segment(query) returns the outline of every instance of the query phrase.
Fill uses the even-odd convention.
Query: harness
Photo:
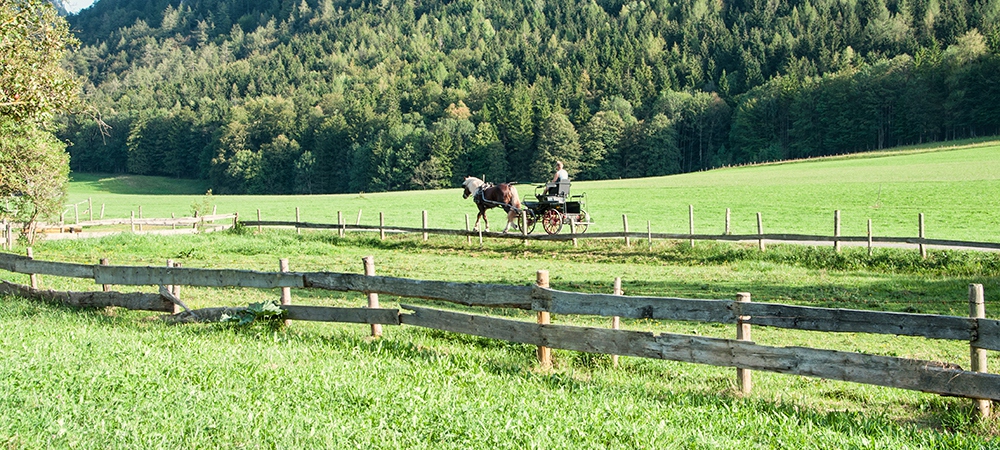
[[[506,203],[489,200],[485,198],[485,190],[493,186],[493,183],[485,183],[480,186],[474,194],[473,199],[476,204],[482,205],[486,205],[490,207],[494,207],[499,206],[503,208],[505,212],[509,213],[512,209],[519,213],[521,210],[510,204]]]

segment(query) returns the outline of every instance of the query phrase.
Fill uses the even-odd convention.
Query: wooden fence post
[[[297,234],[301,235],[301,230],[299,226],[300,220],[300,211],[299,207],[295,207],[295,214],[296,230]]]
[[[650,251],[651,250],[653,246],[651,228],[651,223],[648,219],[647,222],[647,240]]]
[[[693,205],[689,205],[689,234],[693,236],[694,234],[694,222]],[[696,244],[692,236],[689,243],[692,248]]]
[[[163,287],[165,287],[170,294],[179,299],[180,291],[180,285],[167,285]],[[178,314],[183,311],[182,307],[176,303],[172,303],[172,314]],[[166,267],[171,268],[180,266],[177,264],[171,259],[166,259]]]
[[[626,246],[629,247],[631,246],[629,234],[628,225],[627,215],[623,214],[622,216],[623,220],[623,233],[625,241]]]
[[[181,285],[173,285],[172,295],[180,301],[181,295]],[[176,314],[181,312],[183,308],[181,305],[175,305],[174,313]],[[173,267],[178,268],[182,267],[181,263],[177,262],[174,262]]]
[[[834,225],[834,237],[841,237],[841,223],[840,210],[835,210]],[[834,246],[835,252],[841,252],[841,244],[839,240],[835,239],[834,242]]]
[[[29,274],[30,285],[32,289],[38,289],[38,274]],[[29,259],[33,259],[33,251],[32,247],[27,247],[26,254]]]
[[[79,213],[78,204],[74,204],[74,216],[75,214],[74,220],[75,218],[74,224],[79,224],[80,219],[79,218]]]
[[[344,238],[346,225],[343,220],[342,211],[338,210],[337,214],[339,229],[338,227],[339,238]]]
[[[527,225],[526,227],[527,222],[526,209],[521,209],[520,213],[521,219],[521,223],[526,225],[521,227],[522,241],[522,245],[526,246],[528,245],[527,234]]]
[[[136,229],[135,228],[135,213],[134,211],[130,211],[130,224],[131,232],[135,234]]]
[[[92,198],[88,198],[88,205],[89,221],[93,221],[93,205]]]
[[[362,216],[362,209],[359,209],[359,210],[356,221],[356,226],[360,225],[360,221]]]
[[[426,210],[422,210],[422,230],[423,228],[422,238],[425,243],[428,239],[428,234],[427,230],[428,226],[428,214]]]
[[[258,224],[257,227],[257,231],[259,234],[262,230],[262,226],[259,222],[261,221],[261,212],[259,208],[256,211],[257,216],[257,220]]]
[[[100,261],[100,265],[105,266],[109,266],[110,262],[108,258],[101,258]],[[102,291],[105,292],[109,292],[111,289],[111,285],[107,284],[103,284],[102,287]]]
[[[364,274],[367,276],[375,276],[375,271],[374,260],[373,256],[367,256],[363,258],[364,270]],[[368,297],[368,308],[379,308],[379,301],[377,293],[370,292],[366,292]],[[382,329],[381,324],[371,324],[371,336],[376,338],[382,336]]]
[[[138,207],[138,218],[141,220],[143,217],[142,211],[142,207],[140,204]],[[140,222],[138,226],[139,231],[143,231],[143,224]]]
[[[479,227],[478,230],[479,246],[482,247],[483,245],[483,227]]]
[[[2,223],[0,223],[0,238],[3,238],[0,241],[0,248],[10,250],[7,246],[8,237],[7,239],[9,227],[6,219],[3,219]]]
[[[868,218],[867,223],[867,238],[868,252],[868,256],[872,256],[872,240],[873,242],[872,235],[872,220]]]
[[[174,267],[174,261],[171,259],[166,259],[166,268],[170,268]],[[175,302],[173,308],[172,314],[176,314],[180,312],[179,307]],[[167,291],[173,294],[173,285],[164,285]]]
[[[982,284],[969,284],[969,297],[970,317],[977,319],[985,319],[986,316],[985,311],[984,292]],[[970,371],[984,373],[988,372],[987,365],[987,350],[970,346],[971,367]],[[975,399],[979,419],[988,419],[991,415],[991,400],[987,399]]]
[[[575,249],[578,245],[578,240],[576,236],[576,231],[577,225],[575,217],[570,217],[570,224],[571,226],[570,230],[572,237],[572,244]]]
[[[383,212],[379,212],[379,224],[380,240],[384,240],[385,238],[384,221],[384,216]]]
[[[927,256],[926,249],[922,241],[925,237],[924,218],[924,213],[919,213],[918,219],[919,225],[918,223],[919,238],[921,239],[921,243],[919,245],[919,251],[922,259],[926,259]]]
[[[281,287],[281,305],[291,305],[291,296],[290,287]],[[281,272],[288,272],[290,271],[288,258],[280,258],[279,261],[279,268]],[[289,326],[291,322],[289,318],[284,321],[285,326]]]
[[[765,246],[763,236],[762,216],[759,211],[756,216],[757,218],[757,224],[759,239],[759,248],[761,252],[765,251]]]
[[[471,234],[469,234],[470,228],[470,223],[469,216],[466,212],[465,217],[465,228],[467,239],[467,245],[471,245],[472,241],[471,240]]]
[[[751,341],[751,326],[748,322],[751,317],[742,315],[737,317],[737,340],[744,341]],[[737,367],[737,372],[738,382],[741,394],[749,394],[752,388],[751,370]],[[743,303],[747,303],[751,302],[751,293],[742,292],[737,294],[737,302]]]
[[[105,205],[106,204],[102,203],[101,208],[100,217],[98,218],[103,219],[105,210]]]
[[[537,358],[542,369],[550,369],[552,366],[552,355],[550,347],[538,346],[537,351]],[[546,270],[538,270],[536,274],[536,285],[542,288],[549,288],[549,272]],[[550,313],[547,311],[537,311],[537,323],[541,325],[545,325],[550,323]]]
[[[725,229],[724,234],[726,235],[730,235],[731,233],[730,222],[731,224],[731,212],[730,208],[726,208],[725,217]]]
[[[623,292],[621,284],[621,277],[615,277],[613,285],[613,295],[623,295]],[[620,316],[612,316],[612,329],[616,330],[620,329]],[[612,363],[613,367],[618,367],[619,363],[619,355],[611,355]]]

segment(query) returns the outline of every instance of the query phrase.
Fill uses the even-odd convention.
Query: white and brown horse
[[[478,229],[479,219],[483,219],[485,231],[489,231],[488,222],[486,215],[486,210],[496,207],[502,207],[507,213],[507,224],[502,232],[506,233],[512,224],[517,228],[516,222],[520,214],[521,204],[516,188],[511,184],[503,183],[496,185],[488,184],[475,177],[466,177],[463,183],[464,192],[463,199],[472,196],[479,209],[474,228]]]

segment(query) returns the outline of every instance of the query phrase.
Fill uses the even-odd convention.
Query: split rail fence
[[[295,208],[295,221],[273,220],[261,220],[261,210],[257,210],[257,220],[241,220],[238,214],[217,214],[178,218],[143,218],[141,205],[137,217],[134,210],[129,218],[103,219],[103,205],[100,219],[80,221],[78,213],[76,223],[69,225],[47,225],[48,229],[58,231],[45,233],[45,240],[88,238],[119,234],[124,231],[83,231],[89,227],[129,225],[131,233],[148,234],[187,234],[222,230],[238,224],[247,227],[279,227],[320,230],[336,230],[343,238],[347,232],[378,232],[382,240],[389,233],[421,233],[425,241],[429,235],[466,236],[469,243],[477,236],[481,245],[484,238],[521,240],[525,245],[530,241],[571,241],[575,246],[580,239],[622,239],[627,247],[644,239],[651,247],[653,240],[689,240],[692,246],[697,241],[757,242],[760,250],[765,251],[767,243],[826,243],[839,252],[843,244],[867,244],[869,255],[875,245],[898,245],[903,244],[916,246],[922,257],[926,258],[927,246],[1000,251],[1000,243],[925,238],[924,213],[918,214],[917,226],[918,237],[874,236],[870,218],[866,236],[841,236],[840,210],[834,211],[833,236],[783,233],[764,233],[762,213],[756,213],[758,233],[733,235],[730,231],[730,212],[727,207],[725,218],[725,230],[723,234],[695,233],[694,207],[689,205],[689,233],[653,233],[648,220],[646,232],[630,231],[627,215],[622,214],[622,231],[575,233],[576,226],[569,226],[570,233],[558,234],[528,234],[523,230],[505,233],[470,230],[469,214],[465,214],[465,230],[429,228],[427,211],[422,211],[422,227],[386,226],[383,212],[379,214],[379,225],[364,225],[360,224],[361,210],[356,224],[348,224],[339,210],[337,224],[306,222],[300,221],[300,208]],[[12,250],[15,236],[15,224],[4,222],[0,226],[0,249]],[[233,222],[230,224],[215,224],[222,220]],[[144,227],[160,227],[154,230],[144,230]],[[92,205],[86,212],[92,213]]]
[[[116,218],[81,221],[71,224],[41,224],[37,227],[36,234],[43,235],[46,240],[76,239],[95,238],[119,234],[126,232],[121,230],[84,231],[88,228],[101,227],[111,227],[125,225],[129,226],[128,232],[135,234],[147,234],[170,235],[191,234],[224,230],[231,227],[236,214],[217,214],[200,216],[173,218],[149,218],[135,217],[134,212],[130,218]],[[12,250],[21,224],[4,221],[0,225],[0,249]],[[227,221],[219,225],[217,221]]]
[[[379,225],[362,225],[359,218],[355,224],[347,224],[339,210],[337,224],[316,223],[300,221],[299,208],[296,208],[295,221],[261,220],[261,211],[257,209],[257,220],[239,220],[239,224],[246,227],[291,227],[296,229],[337,230],[342,238],[346,232],[378,232],[383,240],[387,233],[421,233],[425,241],[430,234],[466,236],[470,245],[475,236],[481,245],[484,238],[521,240],[526,244],[530,241],[572,241],[575,246],[579,239],[622,239],[627,246],[645,239],[651,247],[653,239],[666,240],[689,240],[692,246],[697,240],[714,241],[757,242],[760,250],[765,251],[767,242],[829,243],[838,253],[844,243],[867,244],[869,255],[876,244],[907,244],[916,246],[922,257],[926,258],[928,246],[1000,251],[1000,243],[937,239],[926,239],[923,213],[917,214],[918,237],[874,236],[870,218],[867,224],[867,236],[841,236],[840,210],[834,211],[833,236],[783,233],[764,233],[763,221],[761,213],[756,214],[758,234],[733,235],[730,231],[730,210],[726,210],[725,230],[724,234],[703,234],[695,233],[693,206],[689,206],[689,233],[653,233],[647,220],[647,232],[630,231],[627,215],[622,214],[622,231],[575,233],[576,226],[569,226],[570,233],[558,234],[527,234],[525,230],[517,230],[510,233],[486,232],[469,229],[469,214],[465,215],[465,230],[432,228],[428,227],[428,211],[422,211],[422,227],[386,226],[383,213],[379,213]]]
[[[670,360],[737,368],[737,381],[743,393],[751,390],[751,370],[757,370],[869,384],[975,399],[979,416],[990,416],[991,401],[1000,400],[1000,375],[987,373],[986,350],[1000,351],[1000,321],[985,318],[982,285],[969,285],[970,317],[823,308],[752,302],[748,293],[740,293],[736,299],[710,300],[569,292],[549,288],[548,271],[539,271],[535,284],[519,286],[438,281],[376,276],[370,258],[366,258],[366,274],[327,272],[289,272],[286,259],[278,272],[225,269],[180,268],[168,261],[169,267],[118,266],[41,261],[29,257],[0,252],[0,269],[30,275],[32,286],[1,282],[0,293],[59,301],[70,305],[97,307],[110,306],[175,313],[175,318],[216,319],[224,307],[191,311],[180,301],[179,286],[282,288],[282,307],[288,320],[371,324],[373,334],[381,334],[380,325],[411,325],[539,346],[538,358],[543,368],[551,365],[551,348],[606,354]],[[751,325],[825,332],[858,332],[964,341],[970,344],[970,371],[949,363],[814,348],[763,346],[750,339]],[[550,324],[550,314],[564,314],[736,324],[736,339]],[[537,312],[536,323],[401,304],[401,310],[378,308],[377,294],[444,301],[467,306],[517,308]],[[290,288],[305,288],[368,293],[370,307],[353,308],[291,305]],[[37,290],[39,274],[91,279],[105,288],[95,292],[58,292]],[[159,293],[111,293],[109,285],[160,286]]]

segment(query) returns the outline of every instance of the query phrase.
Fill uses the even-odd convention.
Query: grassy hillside
[[[976,449],[997,447],[997,421],[975,423],[970,401],[895,389],[756,372],[753,392],[744,398],[736,394],[733,369],[626,357],[616,370],[607,356],[557,350],[552,372],[537,369],[532,347],[409,327],[387,327],[383,340],[366,339],[366,325],[295,323],[288,329],[235,329],[219,325],[163,326],[149,314],[113,309],[82,311],[6,297],[0,300],[0,417],[0,441],[12,448],[64,447],[149,448],[394,447],[417,448],[939,448]],[[291,258],[291,270],[360,272],[362,256],[374,255],[379,275],[528,285],[538,269],[550,270],[553,288],[608,293],[613,277],[621,276],[626,294],[732,299],[738,291],[752,292],[754,301],[879,310],[966,315],[968,283],[985,284],[988,317],[997,318],[1000,295],[1000,253],[932,251],[926,261],[910,250],[880,249],[870,258],[864,250],[776,246],[763,253],[739,244],[665,242],[624,248],[620,242],[534,243],[527,248],[507,241],[468,246],[464,238],[433,236],[427,244],[409,236],[337,238],[335,233],[268,230],[260,234],[219,233],[174,237],[120,235],[96,240],[41,242],[35,249],[35,258],[90,263],[109,256],[113,264],[160,265],[169,257],[186,266],[275,270],[280,258]],[[735,168],[663,178],[574,184],[587,194],[600,229],[616,229],[624,211],[633,224],[648,220],[668,231],[686,232],[687,205],[715,214],[714,231],[721,231],[722,208],[783,220],[789,231],[826,232],[837,206],[848,216],[898,218],[898,234],[914,234],[916,212],[927,213],[930,237],[997,237],[998,143],[982,143],[965,147]],[[333,221],[339,208],[353,221],[360,207],[368,224],[385,210],[391,223],[419,224],[421,208],[431,211],[432,226],[460,226],[475,207],[455,190],[368,195],[273,197],[212,196],[220,210],[291,219],[298,204],[305,220]],[[968,346],[957,342],[853,333],[817,333],[754,327],[754,341],[765,345],[814,347],[943,361],[968,367]],[[71,202],[91,197],[121,217],[141,203],[147,216],[183,213],[202,199],[197,186],[169,186],[170,179],[92,176],[73,182]],[[191,307],[239,305],[278,298],[277,290],[184,288],[181,295]],[[731,325],[625,319],[623,329],[732,338],[736,334]],[[358,306],[365,303],[362,294],[292,290],[295,304]],[[42,288],[93,290],[92,281],[41,276]],[[553,323],[608,327],[607,319],[555,315]],[[478,311],[533,321],[528,311]],[[27,276],[2,273],[0,278],[27,283]],[[396,307],[401,299],[382,295],[383,306]],[[408,303],[446,305],[409,299]]]
[[[1000,241],[1000,142],[988,141],[941,148],[926,148],[723,169],[665,177],[573,183],[573,193],[587,193],[587,208],[596,222],[593,231],[620,231],[622,214],[628,215],[632,230],[644,230],[648,220],[654,232],[688,232],[688,205],[694,205],[696,233],[723,233],[725,209],[731,208],[733,234],[756,234],[756,212],[762,212],[765,231],[832,235],[834,210],[841,210],[843,235],[865,235],[867,219],[872,219],[876,236],[917,236],[917,214],[924,212],[927,238]],[[352,224],[362,209],[362,224],[377,224],[379,211],[385,214],[388,225],[420,226],[421,210],[427,210],[433,227],[464,228],[464,214],[474,217],[476,209],[471,200],[463,200],[459,189],[386,193],[301,196],[214,196],[208,201],[222,212],[239,212],[243,218],[254,218],[259,208],[264,219],[292,220],[297,206],[304,221],[334,223],[339,209]],[[127,217],[141,205],[144,217],[167,217],[171,213],[190,216],[193,204],[203,202],[204,183],[139,176],[113,177],[73,174],[69,202],[80,202],[92,197],[97,213],[104,202],[108,217]],[[534,185],[518,185],[521,196],[534,194]],[[498,225],[504,215],[494,210],[489,217]]]

